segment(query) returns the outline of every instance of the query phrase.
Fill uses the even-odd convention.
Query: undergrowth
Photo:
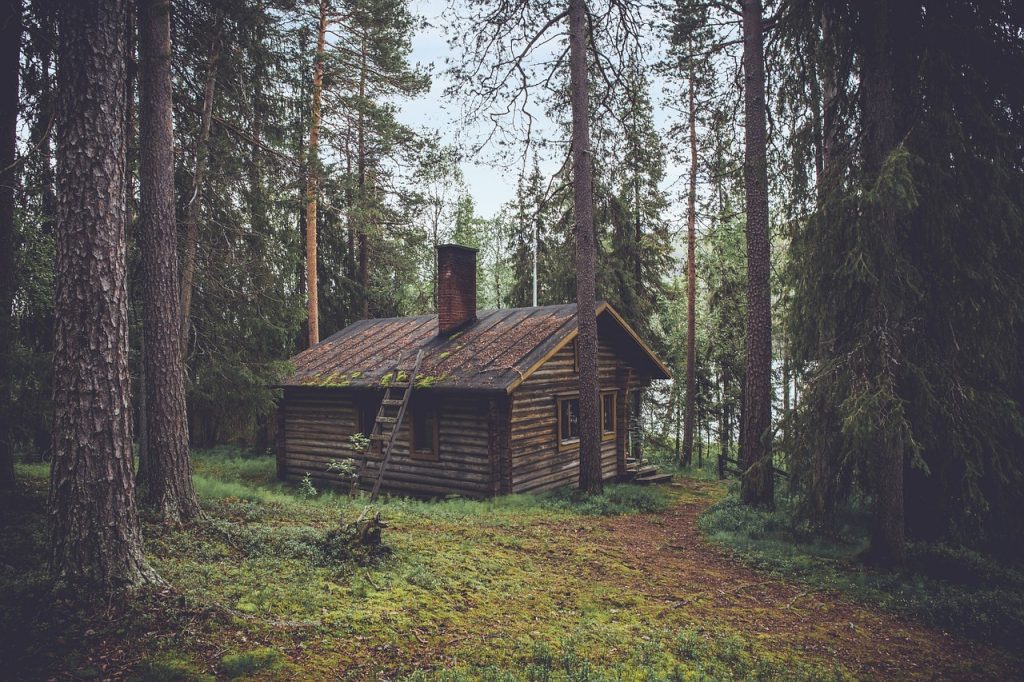
[[[850,515],[834,534],[824,538],[798,519],[786,498],[780,498],[777,510],[770,512],[752,509],[738,502],[735,489],[724,499],[702,514],[698,527],[712,540],[729,549],[735,557],[756,568],[785,577],[798,578],[817,588],[844,590],[859,599],[888,608],[939,627],[1003,645],[1019,643],[1024,636],[1024,567],[1008,565],[969,549],[938,544],[909,543],[907,568],[894,573],[867,567],[859,560],[868,544],[864,518]]]
[[[744,629],[745,610],[712,611],[699,607],[704,589],[681,578],[670,599],[645,593],[648,567],[638,565],[620,534],[624,522],[607,516],[651,514],[637,523],[657,534],[667,516],[655,515],[671,506],[696,503],[714,486],[669,488],[611,485],[601,495],[581,497],[569,490],[477,500],[459,498],[430,501],[387,497],[369,509],[366,498],[315,488],[309,495],[276,480],[274,460],[224,448],[194,453],[194,479],[204,511],[204,518],[179,528],[144,522],[145,557],[169,586],[144,591],[126,603],[84,605],[54,598],[46,580],[46,468],[18,467],[19,490],[0,501],[0,613],[0,669],[23,680],[112,678],[141,680],[289,679],[529,680],[548,681],[774,679],[834,679],[851,673],[833,658],[832,643],[798,648],[776,634]],[[354,550],[350,530],[355,519],[375,519],[379,511],[384,527],[382,540],[392,551]],[[752,521],[724,504],[707,518],[732,519],[729,531],[739,538]],[[758,532],[766,539],[777,531],[767,520]]]

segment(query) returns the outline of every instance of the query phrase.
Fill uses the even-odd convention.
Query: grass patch
[[[441,670],[419,670],[404,678],[407,682],[465,682],[476,681],[499,682],[620,682],[624,680],[641,680],[648,682],[695,680],[834,680],[853,679],[839,668],[802,661],[792,656],[769,654],[736,633],[728,630],[694,626],[675,630],[655,630],[628,644],[628,649],[616,660],[600,660],[589,647],[591,643],[583,633],[576,633],[550,644],[545,641],[526,643],[520,648],[515,668],[501,668],[494,666],[463,666]]]
[[[216,678],[212,675],[203,673],[190,656],[178,654],[161,654],[154,657],[145,659],[140,665],[136,673],[128,678],[131,682],[214,682]]]
[[[808,642],[815,635],[773,632],[749,626],[746,604],[713,611],[701,596],[703,575],[685,576],[663,589],[659,572],[637,562],[624,529],[637,528],[657,542],[672,540],[676,516],[657,514],[673,506],[694,504],[718,486],[608,486],[600,496],[579,497],[569,490],[477,500],[454,498],[434,502],[389,497],[373,508],[388,525],[382,539],[394,551],[368,560],[349,551],[341,529],[365,511],[367,500],[320,489],[307,499],[296,487],[275,480],[274,460],[224,448],[194,453],[195,479],[205,518],[179,528],[144,522],[146,559],[170,585],[121,604],[102,604],[91,610],[52,598],[46,582],[46,470],[18,467],[19,491],[0,500],[0,514],[11,523],[0,525],[0,657],[17,679],[86,677],[95,671],[102,677],[144,680],[200,680],[238,676],[260,679],[575,680],[832,679],[853,674],[830,640]],[[738,538],[751,519],[739,519],[730,530]],[[765,523],[764,540],[776,530]]]
[[[1018,644],[1024,636],[1024,567],[1004,564],[969,549],[922,543],[909,543],[907,568],[899,572],[885,572],[866,567],[857,559],[869,544],[862,519],[850,516],[834,536],[825,539],[797,520],[787,500],[782,497],[776,511],[768,512],[751,509],[741,504],[733,490],[730,496],[708,509],[699,521],[700,528],[712,540],[731,550],[734,555],[749,565],[788,578],[797,578],[819,588],[842,590],[865,602],[887,608],[939,627],[1002,645]]]
[[[221,669],[226,676],[231,679],[248,676],[261,671],[276,671],[282,669],[286,661],[285,657],[275,649],[267,647],[262,647],[248,651],[225,655],[221,660]]]

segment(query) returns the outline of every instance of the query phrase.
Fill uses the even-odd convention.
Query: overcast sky
[[[413,0],[411,7],[414,12],[426,18],[429,26],[418,32],[413,41],[412,61],[425,65],[434,65],[432,89],[426,96],[401,103],[400,120],[406,124],[439,130],[445,142],[453,144],[478,137],[482,126],[469,130],[462,130],[459,103],[444,100],[443,92],[448,83],[444,73],[444,59],[452,56],[442,28],[443,22],[441,15],[446,4],[446,0]],[[496,214],[503,203],[514,197],[517,179],[517,170],[495,167],[485,155],[478,162],[464,161],[463,168],[466,182],[475,202],[477,214],[489,218]],[[655,82],[652,100],[655,105],[655,122],[661,129],[668,127],[668,113],[660,104],[660,86]],[[670,161],[665,185],[670,186],[677,182],[680,173],[684,170]],[[545,173],[554,173],[558,162],[541,158],[541,170]],[[535,115],[544,118],[541,111],[533,111]]]

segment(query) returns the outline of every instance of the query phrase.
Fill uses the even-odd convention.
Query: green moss
[[[135,682],[213,682],[215,677],[202,672],[188,654],[164,653],[153,657],[144,659],[140,665],[135,675],[129,678]]]
[[[381,385],[385,386],[389,386],[393,381],[392,377],[392,373],[389,372],[382,377],[380,381]],[[404,382],[408,380],[408,373],[403,370],[398,372],[396,378],[395,376],[394,381],[400,382]]]
[[[284,656],[278,651],[272,648],[265,647],[239,653],[225,655],[221,660],[221,668],[226,676],[230,678],[236,678],[250,675],[256,672],[282,669],[285,660]]]
[[[422,375],[417,376],[414,383],[415,388],[429,388],[448,379],[451,376],[448,374],[438,376]]]
[[[307,385],[319,387],[327,387],[331,388],[346,387],[350,385],[350,379],[348,374],[344,372],[336,372],[325,375],[314,377],[307,381]]]

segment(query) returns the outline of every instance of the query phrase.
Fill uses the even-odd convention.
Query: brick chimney
[[[437,288],[438,324],[438,335],[448,335],[476,320],[476,249],[454,244],[445,244],[437,246],[438,276]]]

